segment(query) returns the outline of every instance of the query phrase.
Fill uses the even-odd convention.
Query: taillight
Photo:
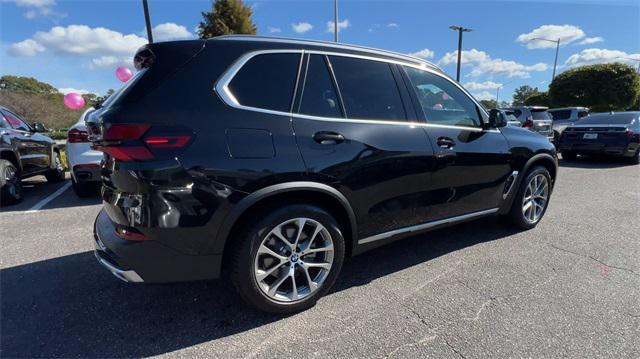
[[[128,228],[118,225],[115,230],[116,235],[121,238],[130,241],[146,241],[151,239],[144,234],[137,230],[133,228]]]
[[[533,124],[533,119],[530,115],[530,117],[527,117],[522,127],[527,128],[532,128],[534,123]]]
[[[102,140],[98,141],[97,149],[106,153],[118,160],[125,161],[141,161],[154,159],[157,153],[166,154],[165,150],[178,149],[185,147],[189,142],[192,137],[192,133],[184,128],[161,127],[153,128],[148,124],[112,124],[105,129]]]
[[[87,131],[83,131],[76,128],[74,128],[68,131],[68,135],[67,142],[70,143],[80,143],[89,142],[88,136],[88,132]]]
[[[634,133],[632,129],[628,128],[627,128],[625,132],[627,136],[631,138],[632,137],[634,136]]]

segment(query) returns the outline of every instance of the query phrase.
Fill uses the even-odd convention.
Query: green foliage
[[[495,100],[481,100],[480,103],[482,105],[488,110],[494,109],[498,107],[497,101]]]
[[[527,97],[524,102],[525,105],[530,106],[542,106],[549,107],[550,105],[548,92],[535,92]]]
[[[515,90],[513,96],[513,106],[521,106],[525,104],[525,100],[530,96],[535,93],[539,92],[537,87],[533,88],[527,85],[523,85]]]
[[[198,30],[198,34],[201,39],[205,39],[217,36],[231,34],[246,34],[255,35],[257,30],[256,26],[251,19],[252,11],[250,7],[243,4],[242,0],[213,0],[212,12],[202,12],[203,20],[199,23]]]
[[[49,137],[55,140],[67,139],[67,131],[56,130],[58,131],[53,131],[47,134]]]
[[[623,111],[630,108],[640,101],[640,75],[630,66],[618,63],[611,64],[601,64],[578,67],[566,71],[558,75],[550,85],[549,96],[551,104],[555,107],[582,106],[590,108],[593,112],[614,111]]]
[[[49,84],[41,82],[33,78],[29,77],[22,77],[9,75],[5,75],[0,78],[0,89],[5,90],[19,92],[23,93],[40,94],[54,94],[58,92],[57,89]]]

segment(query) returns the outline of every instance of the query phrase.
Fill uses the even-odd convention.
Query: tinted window
[[[532,118],[535,120],[551,120],[551,118],[548,112],[546,111],[532,111]]]
[[[344,104],[347,117],[357,119],[402,120],[406,119],[406,115],[398,89],[389,64],[383,62],[338,56],[331,56],[330,60],[335,74],[339,89]]]
[[[463,91],[449,81],[440,76],[421,70],[410,67],[405,67],[406,72],[411,82],[428,122],[447,125],[466,126],[480,126],[481,123],[476,105]]]
[[[278,53],[259,55],[251,58],[240,70],[229,84],[229,89],[240,104],[247,106],[286,112],[290,111],[291,101],[297,76],[300,54]]]
[[[515,117],[520,118],[521,114],[522,116],[522,111],[520,110],[514,110],[514,116],[517,116]]]
[[[14,129],[25,131],[30,131],[30,127],[23,121],[17,117],[18,116],[8,111],[4,111],[3,113],[6,120]]]
[[[624,114],[619,114],[615,115],[607,114],[601,114],[591,115],[579,121],[578,124],[583,125],[613,124],[614,125],[627,125],[632,124],[636,117],[638,117],[639,113],[628,113]]]
[[[549,111],[549,112],[554,120],[565,120],[570,118],[571,116],[571,110],[559,110],[555,111]]]
[[[311,55],[306,72],[306,77],[299,112],[303,114],[326,117],[342,117],[342,113],[333,82],[323,55]]]
[[[582,118],[588,116],[589,114],[589,113],[585,111],[582,111],[578,112],[578,118]]]
[[[6,121],[3,114],[0,111],[0,128],[10,128],[8,123]]]

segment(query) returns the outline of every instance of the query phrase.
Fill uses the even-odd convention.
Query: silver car
[[[585,107],[568,107],[564,108],[557,108],[547,110],[551,114],[553,122],[553,128],[556,140],[564,130],[564,129],[589,115],[589,109]]]
[[[513,115],[517,118],[518,122],[510,121],[508,124],[526,128],[532,131],[540,134],[546,137],[552,142],[554,139],[554,132],[552,126],[552,118],[548,112],[548,108],[539,106],[522,106],[518,107],[514,107],[503,109],[509,111],[513,111]]]

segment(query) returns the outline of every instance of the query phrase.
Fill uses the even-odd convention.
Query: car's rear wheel
[[[319,207],[303,204],[295,204],[260,213],[253,218],[260,218],[253,223],[246,223],[247,227],[238,231],[232,240],[236,241],[230,264],[230,275],[233,283],[242,298],[249,304],[261,310],[277,313],[288,313],[300,311],[310,307],[332,287],[342,267],[345,243],[337,222],[329,213]]]
[[[546,211],[549,202],[551,191],[551,176],[546,168],[539,166],[530,170],[521,184],[519,189],[514,199],[509,215],[512,223],[519,228],[524,229],[529,229],[533,228],[540,222]]]
[[[58,152],[54,151],[53,156],[53,161],[54,167],[45,173],[45,176],[48,182],[54,183],[63,181],[65,178],[65,171],[64,166],[62,163],[61,157]]]
[[[77,182],[72,175],[71,181],[72,179],[72,188],[74,192],[77,196],[82,198],[95,196],[98,192],[98,183],[92,182]]]
[[[0,159],[0,206],[8,205],[20,202],[23,198],[23,189],[18,170],[14,164],[8,160]]]
[[[570,151],[562,151],[561,154],[563,159],[566,160],[571,161],[576,160],[577,156],[578,155],[574,152]]]
[[[631,164],[640,164],[640,149],[638,149],[633,157],[630,157],[626,160]]]

